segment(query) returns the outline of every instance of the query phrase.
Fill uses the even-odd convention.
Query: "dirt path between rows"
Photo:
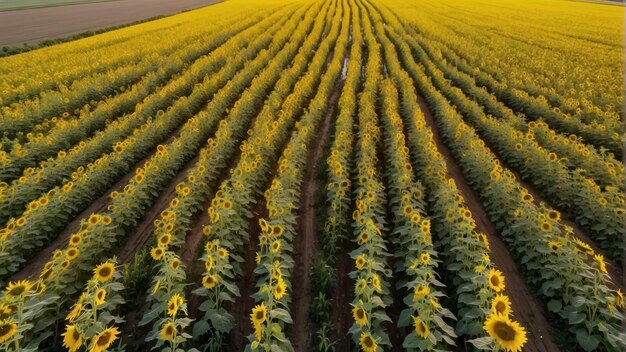
[[[328,101],[328,108],[321,126],[313,140],[314,147],[307,156],[306,169],[301,191],[300,204],[297,228],[298,235],[295,240],[293,257],[295,262],[293,273],[292,301],[291,308],[293,323],[287,330],[287,334],[296,352],[306,352],[315,331],[311,327],[313,323],[309,318],[308,311],[311,302],[310,269],[318,242],[318,236],[316,232],[315,196],[320,186],[317,177],[319,162],[323,155],[328,138],[332,121],[334,116],[345,79],[339,78],[335,84],[334,91]]]
[[[455,162],[450,150],[441,139],[436,123],[425,101],[420,97],[419,105],[424,114],[427,124],[432,131],[435,144],[446,160],[448,176],[454,179],[465,200],[465,204],[470,210],[476,223],[478,230],[486,234],[491,246],[491,258],[494,264],[503,272],[506,279],[506,293],[511,300],[514,317],[526,328],[528,340],[523,351],[560,352],[553,339],[550,326],[546,318],[545,310],[541,301],[532,294],[523,275],[519,271],[507,248],[499,236],[494,224],[489,220],[478,195],[467,182],[459,165]]]
[[[95,30],[142,20],[161,15],[169,15],[218,3],[223,0],[120,0],[111,2],[90,3],[53,7],[0,12],[0,46],[21,45],[25,43],[33,44],[48,39],[63,37],[89,30]]]

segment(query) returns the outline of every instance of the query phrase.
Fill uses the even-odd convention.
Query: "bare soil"
[[[32,44],[48,39],[63,37],[89,30],[94,30],[142,20],[161,15],[168,15],[213,4],[222,0],[120,0],[120,1],[88,3],[54,7],[30,9],[0,12],[0,46],[20,45],[26,43]]]
[[[352,324],[352,320],[349,307],[353,297],[354,286],[353,281],[348,275],[351,270],[352,262],[347,252],[338,254],[337,261],[337,286],[331,298],[332,303],[331,320],[333,324],[334,331],[332,333],[333,340],[337,341],[336,348],[336,352],[350,352],[351,341],[351,337],[348,332]]]
[[[420,98],[419,104],[424,114],[427,124],[433,132],[433,137],[438,149],[445,158],[447,166],[448,176],[453,178],[461,191],[466,205],[470,210],[476,222],[478,229],[486,234],[491,246],[491,258],[495,265],[503,272],[506,279],[506,293],[510,298],[515,318],[526,328],[528,341],[525,347],[524,351],[556,352],[560,351],[554,341],[551,328],[547,321],[543,303],[530,292],[522,273],[520,273],[507,248],[497,233],[495,226],[489,219],[476,192],[471,187],[466,180],[461,169],[454,159],[449,149],[441,139],[434,119],[426,103]]]
[[[295,240],[293,257],[295,262],[293,273],[292,312],[293,325],[288,327],[287,334],[296,352],[307,352],[314,331],[311,327],[313,323],[309,318],[308,311],[311,302],[310,269],[318,241],[316,230],[315,195],[320,186],[316,176],[319,162],[324,152],[324,148],[328,139],[332,120],[335,116],[335,112],[338,100],[342,90],[344,80],[338,79],[328,103],[328,109],[323,120],[322,125],[313,141],[313,149],[308,153],[303,185],[301,189],[300,206],[298,220],[298,235]]]

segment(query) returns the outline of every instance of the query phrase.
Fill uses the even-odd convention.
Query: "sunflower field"
[[[0,351],[264,351],[477,351],[618,352],[626,350],[623,265],[626,216],[623,141],[623,9],[614,3],[549,0],[267,0],[228,0],[203,8],[0,59],[0,307]]]

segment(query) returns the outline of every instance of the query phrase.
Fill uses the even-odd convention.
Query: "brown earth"
[[[138,21],[161,15],[168,15],[213,4],[222,0],[118,0],[120,1],[79,4],[55,7],[30,9],[0,12],[0,46],[21,45],[25,43],[33,44],[48,39],[63,37],[89,30],[99,29]]]
[[[503,273],[506,279],[506,293],[510,298],[515,319],[526,328],[528,341],[525,347],[524,351],[556,352],[560,351],[553,339],[550,326],[548,323],[543,305],[530,291],[525,279],[518,269],[507,248],[499,236],[494,225],[489,219],[483,207],[477,194],[467,182],[461,169],[454,159],[449,149],[442,140],[433,117],[426,103],[420,98],[419,104],[424,114],[427,124],[433,132],[433,139],[446,161],[448,176],[454,179],[465,200],[465,204],[469,208],[476,223],[478,230],[486,234],[491,246],[491,258],[493,262]]]
[[[325,145],[328,138],[331,125],[342,89],[344,80],[338,79],[335,85],[333,93],[329,99],[328,108],[321,127],[313,141],[314,147],[307,156],[306,170],[303,184],[301,188],[300,207],[298,221],[298,235],[295,240],[293,257],[295,262],[293,273],[292,312],[293,325],[288,328],[288,336],[296,352],[307,352],[314,331],[311,327],[312,323],[308,315],[308,310],[311,302],[310,269],[318,242],[318,237],[316,232],[315,195],[320,186],[316,176],[319,162],[323,154]]]

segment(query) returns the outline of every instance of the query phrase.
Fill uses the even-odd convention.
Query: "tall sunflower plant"
[[[204,253],[201,259],[204,263],[205,269],[201,282],[202,286],[192,292],[194,294],[203,298],[203,303],[199,306],[199,310],[205,314],[193,325],[193,333],[194,339],[199,339],[208,333],[209,339],[208,345],[214,346],[218,351],[227,337],[230,330],[234,327],[235,319],[224,307],[225,302],[235,302],[235,299],[240,296],[238,287],[234,284],[235,278],[233,267],[229,261],[230,254],[228,250],[220,244],[220,240],[214,239],[207,242],[204,249]]]
[[[92,278],[87,283],[82,293],[65,318],[65,328],[62,334],[63,340],[63,347],[70,352],[78,351],[83,347],[90,352],[101,352],[110,348],[118,338],[120,331],[115,325],[123,322],[122,318],[113,314],[124,301],[120,294],[124,287],[120,282],[122,275],[115,267],[116,260],[114,258],[95,267]]]
[[[182,348],[192,336],[183,330],[191,325],[192,319],[188,318],[187,307],[184,297],[184,290],[186,278],[185,269],[178,256],[164,245],[153,248],[152,257],[158,261],[159,272],[154,279],[154,284],[148,298],[152,303],[150,308],[144,315],[138,326],[144,326],[152,323],[152,328],[145,341],[154,344],[153,349],[160,348],[165,351],[174,352],[186,351]]]

